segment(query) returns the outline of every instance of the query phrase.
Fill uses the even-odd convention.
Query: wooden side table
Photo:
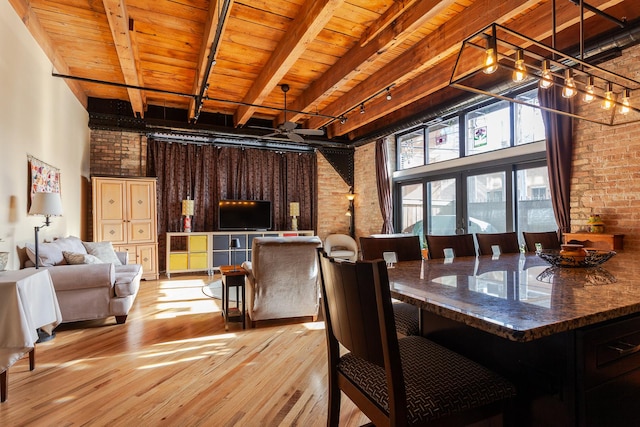
[[[245,288],[245,280],[246,270],[238,265],[233,266],[229,265],[222,265],[220,269],[222,276],[222,304],[223,302],[222,314],[225,320],[225,330],[228,330],[228,322],[233,321],[241,321],[243,330],[246,328]],[[235,308],[232,310],[229,306],[229,292],[232,287],[236,289],[236,295]],[[239,299],[241,299],[241,310],[240,307]]]
[[[563,236],[565,244],[573,240],[580,241],[586,248],[590,248],[604,250],[623,250],[623,234],[590,233],[565,233]]]

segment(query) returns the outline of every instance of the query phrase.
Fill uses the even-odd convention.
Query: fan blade
[[[291,132],[293,132],[297,134],[304,135],[316,136],[320,136],[324,135],[324,131],[321,129],[296,129]]]
[[[273,137],[282,135],[282,133],[280,132],[275,132],[270,134],[264,135],[261,136],[263,137]]]
[[[285,133],[289,139],[295,142],[301,143],[305,141],[303,137],[297,134],[292,132]]]
[[[296,128],[297,126],[297,124],[293,122],[287,121],[288,122],[284,122],[279,128],[282,130],[286,131],[290,131]]]

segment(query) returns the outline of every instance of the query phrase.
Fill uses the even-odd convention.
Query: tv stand
[[[259,230],[245,231],[241,230],[230,231],[202,232],[166,232],[166,245],[165,272],[168,279],[172,273],[183,273],[206,272],[211,275],[223,265],[239,264],[251,259],[251,250],[253,238],[259,237],[310,236],[315,236],[314,230],[281,230],[277,231]],[[240,242],[240,249],[234,249],[228,248],[231,238],[238,238]]]

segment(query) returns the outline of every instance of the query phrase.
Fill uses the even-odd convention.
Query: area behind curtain
[[[541,110],[545,126],[547,160],[551,198],[553,208],[556,220],[560,233],[570,232],[570,185],[572,165],[573,125],[573,119],[568,116]],[[561,89],[555,86],[547,89],[539,89],[538,96],[541,106],[552,108],[560,111],[573,112],[573,104],[570,99],[563,98],[560,93]]]
[[[182,231],[181,201],[189,196],[194,200],[195,209],[192,224],[192,231],[218,231],[218,201],[226,199],[268,200],[272,202],[272,230],[287,230],[291,228],[291,218],[289,214],[289,202],[300,202],[299,229],[316,229],[317,166],[315,153],[277,152],[259,149],[187,144],[149,139],[147,153],[147,175],[158,177],[158,215],[159,261],[161,269],[165,266],[166,231]]]

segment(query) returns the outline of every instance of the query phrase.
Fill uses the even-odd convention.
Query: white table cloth
[[[38,337],[37,329],[40,328],[49,334],[62,321],[62,317],[51,278],[47,269],[38,269],[30,268],[28,269],[0,272],[0,372],[5,371],[24,355],[33,349]]]

